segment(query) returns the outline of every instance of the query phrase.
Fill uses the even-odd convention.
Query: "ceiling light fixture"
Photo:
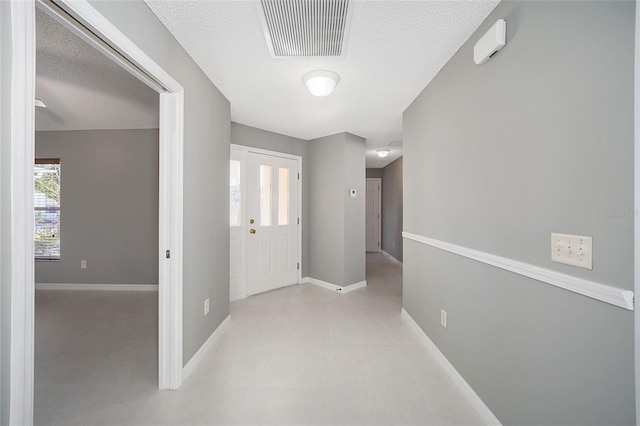
[[[46,108],[46,104],[41,100],[36,98],[34,103],[35,107],[39,107]]]
[[[376,151],[378,156],[378,157],[383,158],[387,157],[390,151],[391,150],[388,150],[380,149]]]
[[[308,73],[303,76],[303,81],[313,96],[324,97],[330,95],[333,91],[340,80],[340,77],[334,72],[322,70],[316,70]]]

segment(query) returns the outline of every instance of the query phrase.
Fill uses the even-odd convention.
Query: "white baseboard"
[[[415,321],[406,310],[402,307],[401,316],[417,334],[422,342],[428,347],[437,360],[464,395],[479,415],[487,425],[501,425],[501,423],[455,368],[442,353],[419,325]]]
[[[331,290],[340,293],[347,293],[367,286],[366,280],[346,286],[340,286],[317,279],[309,277],[305,277],[301,279],[300,283],[308,283],[319,286],[323,288]]]
[[[393,262],[401,266],[404,264],[399,260],[390,254],[383,250],[381,252],[388,258]]]
[[[211,349],[218,338],[226,329],[229,325],[231,321],[231,318],[229,314],[199,349],[191,358],[183,368],[182,378],[184,382],[188,378],[205,356],[210,349]]]
[[[36,290],[70,290],[74,291],[79,290],[83,291],[87,290],[100,291],[158,291],[158,284],[97,284],[75,283],[36,283],[35,286]]]
[[[355,290],[366,287],[367,286],[367,282],[368,281],[364,280],[363,281],[348,285],[348,286],[341,287],[341,293],[348,293]]]

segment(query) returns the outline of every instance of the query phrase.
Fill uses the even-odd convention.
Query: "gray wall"
[[[365,280],[365,235],[364,231],[365,205],[365,166],[364,139],[345,133],[315,139],[309,142],[310,165],[308,174],[310,182],[309,194],[309,276],[324,281],[341,286],[345,286]],[[358,195],[356,199],[350,199],[347,191],[351,188],[355,188]]]
[[[389,164],[382,169],[382,249],[399,261],[403,261],[403,240],[402,236],[403,224],[403,156]]]
[[[404,114],[405,207],[404,226],[407,231],[521,261],[609,285],[633,290],[633,216],[613,217],[606,212],[633,210],[633,93],[635,4],[631,2],[502,2],[411,105]],[[404,306],[503,424],[635,424],[634,389],[633,312],[407,240],[404,247]],[[550,262],[550,241],[552,231],[594,236],[594,269],[590,271]],[[472,61],[474,43],[499,17],[507,20],[508,45],[486,64],[477,67]],[[448,329],[439,325],[440,308],[448,310]]]
[[[231,143],[257,148],[295,155],[302,156],[302,213],[301,217],[302,227],[302,277],[308,276],[309,270],[308,262],[309,256],[309,243],[308,239],[309,231],[309,223],[308,219],[309,215],[309,182],[308,176],[309,166],[309,143],[308,141],[232,122],[231,125]]]
[[[185,116],[184,129],[184,287],[183,292],[184,314],[184,333],[183,360],[185,364],[229,314],[229,210],[228,203],[230,123],[230,104],[160,22],[142,0],[130,1],[95,1],[90,3],[184,87]],[[210,297],[211,313],[205,317],[202,313],[203,300]]]
[[[365,157],[365,139],[345,132],[345,143],[343,159],[344,168],[343,193],[345,203],[344,212],[344,281],[345,285],[360,282],[366,280],[366,198]],[[356,189],[356,198],[348,198],[349,189]]]
[[[344,189],[344,172],[343,168],[344,160],[344,132],[310,141],[309,149],[310,153],[310,166],[308,174],[310,183],[309,193],[310,223],[309,248],[310,252],[309,265],[309,276],[321,280],[338,285],[344,285],[344,265],[345,199],[347,195]]]
[[[36,158],[61,158],[61,261],[35,261],[35,283],[138,284],[158,284],[158,148],[159,134],[157,129],[141,130],[101,130],[36,132]],[[87,269],[80,269],[81,260],[87,260]]]
[[[366,168],[366,178],[382,178],[383,173],[383,169],[381,168]]]

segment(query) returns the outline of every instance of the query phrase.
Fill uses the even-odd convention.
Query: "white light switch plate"
[[[551,260],[556,262],[592,270],[592,237],[551,233]]]

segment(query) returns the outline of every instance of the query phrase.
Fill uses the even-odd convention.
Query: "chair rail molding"
[[[545,268],[484,252],[408,232],[402,232],[404,238],[414,241],[474,260],[518,274],[539,281],[629,310],[634,310],[634,291],[623,289],[575,277]]]

